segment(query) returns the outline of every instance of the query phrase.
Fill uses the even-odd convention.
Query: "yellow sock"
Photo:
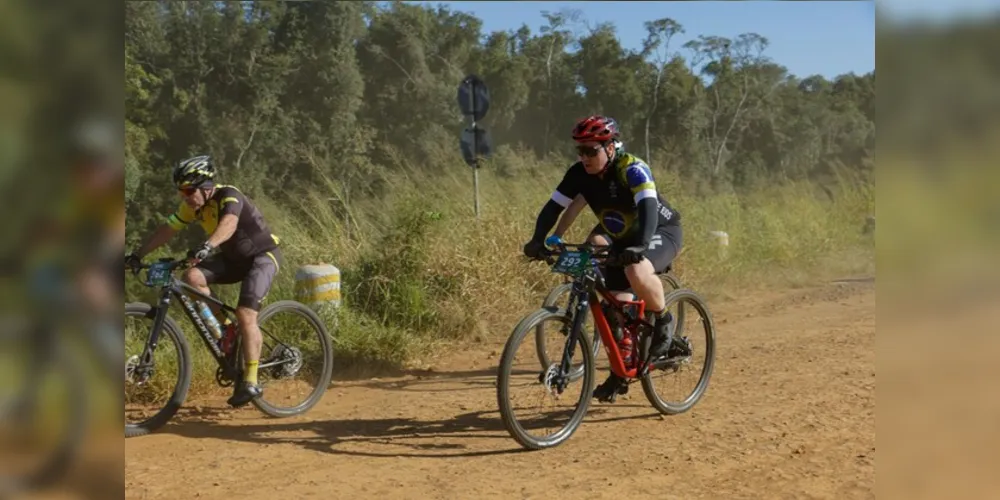
[[[258,382],[258,370],[259,360],[248,361],[246,372],[244,379],[247,382],[256,385]]]

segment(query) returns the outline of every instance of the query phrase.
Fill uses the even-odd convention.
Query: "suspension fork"
[[[165,322],[170,304],[172,287],[164,287],[161,292],[160,298],[157,307],[149,312],[147,318],[150,314],[153,318],[153,325],[143,353],[140,360],[140,364],[145,366],[151,364],[153,360],[153,355],[158,345],[159,336]]]
[[[571,370],[571,362],[578,340],[577,335],[581,334],[583,323],[589,310],[589,294],[578,284],[574,284],[572,295],[569,304],[576,304],[573,308],[573,319],[572,324],[565,347],[560,367],[562,374],[569,374]]]

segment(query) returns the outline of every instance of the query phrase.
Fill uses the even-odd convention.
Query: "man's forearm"
[[[137,256],[141,259],[170,240],[176,232],[173,228],[168,225],[161,225],[136,252]]]
[[[555,224],[560,214],[564,208],[552,200],[549,200],[538,215],[532,241],[540,242],[544,240],[548,232]]]
[[[565,210],[561,216],[555,229],[553,234],[561,238],[573,223],[586,204],[586,202],[582,195],[578,195],[573,201]]]
[[[227,214],[222,217],[216,229],[207,241],[214,249],[232,237],[237,227],[238,217],[231,214]]]

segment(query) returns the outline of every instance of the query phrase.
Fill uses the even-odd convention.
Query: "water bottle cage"
[[[231,355],[238,336],[238,332],[235,324],[231,324],[222,327],[222,336],[219,341],[221,350],[228,356]]]

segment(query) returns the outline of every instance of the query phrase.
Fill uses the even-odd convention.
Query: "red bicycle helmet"
[[[599,115],[593,115],[579,121],[574,128],[572,134],[574,140],[578,142],[595,142],[604,143],[619,136],[618,126],[615,120],[612,118]]]

